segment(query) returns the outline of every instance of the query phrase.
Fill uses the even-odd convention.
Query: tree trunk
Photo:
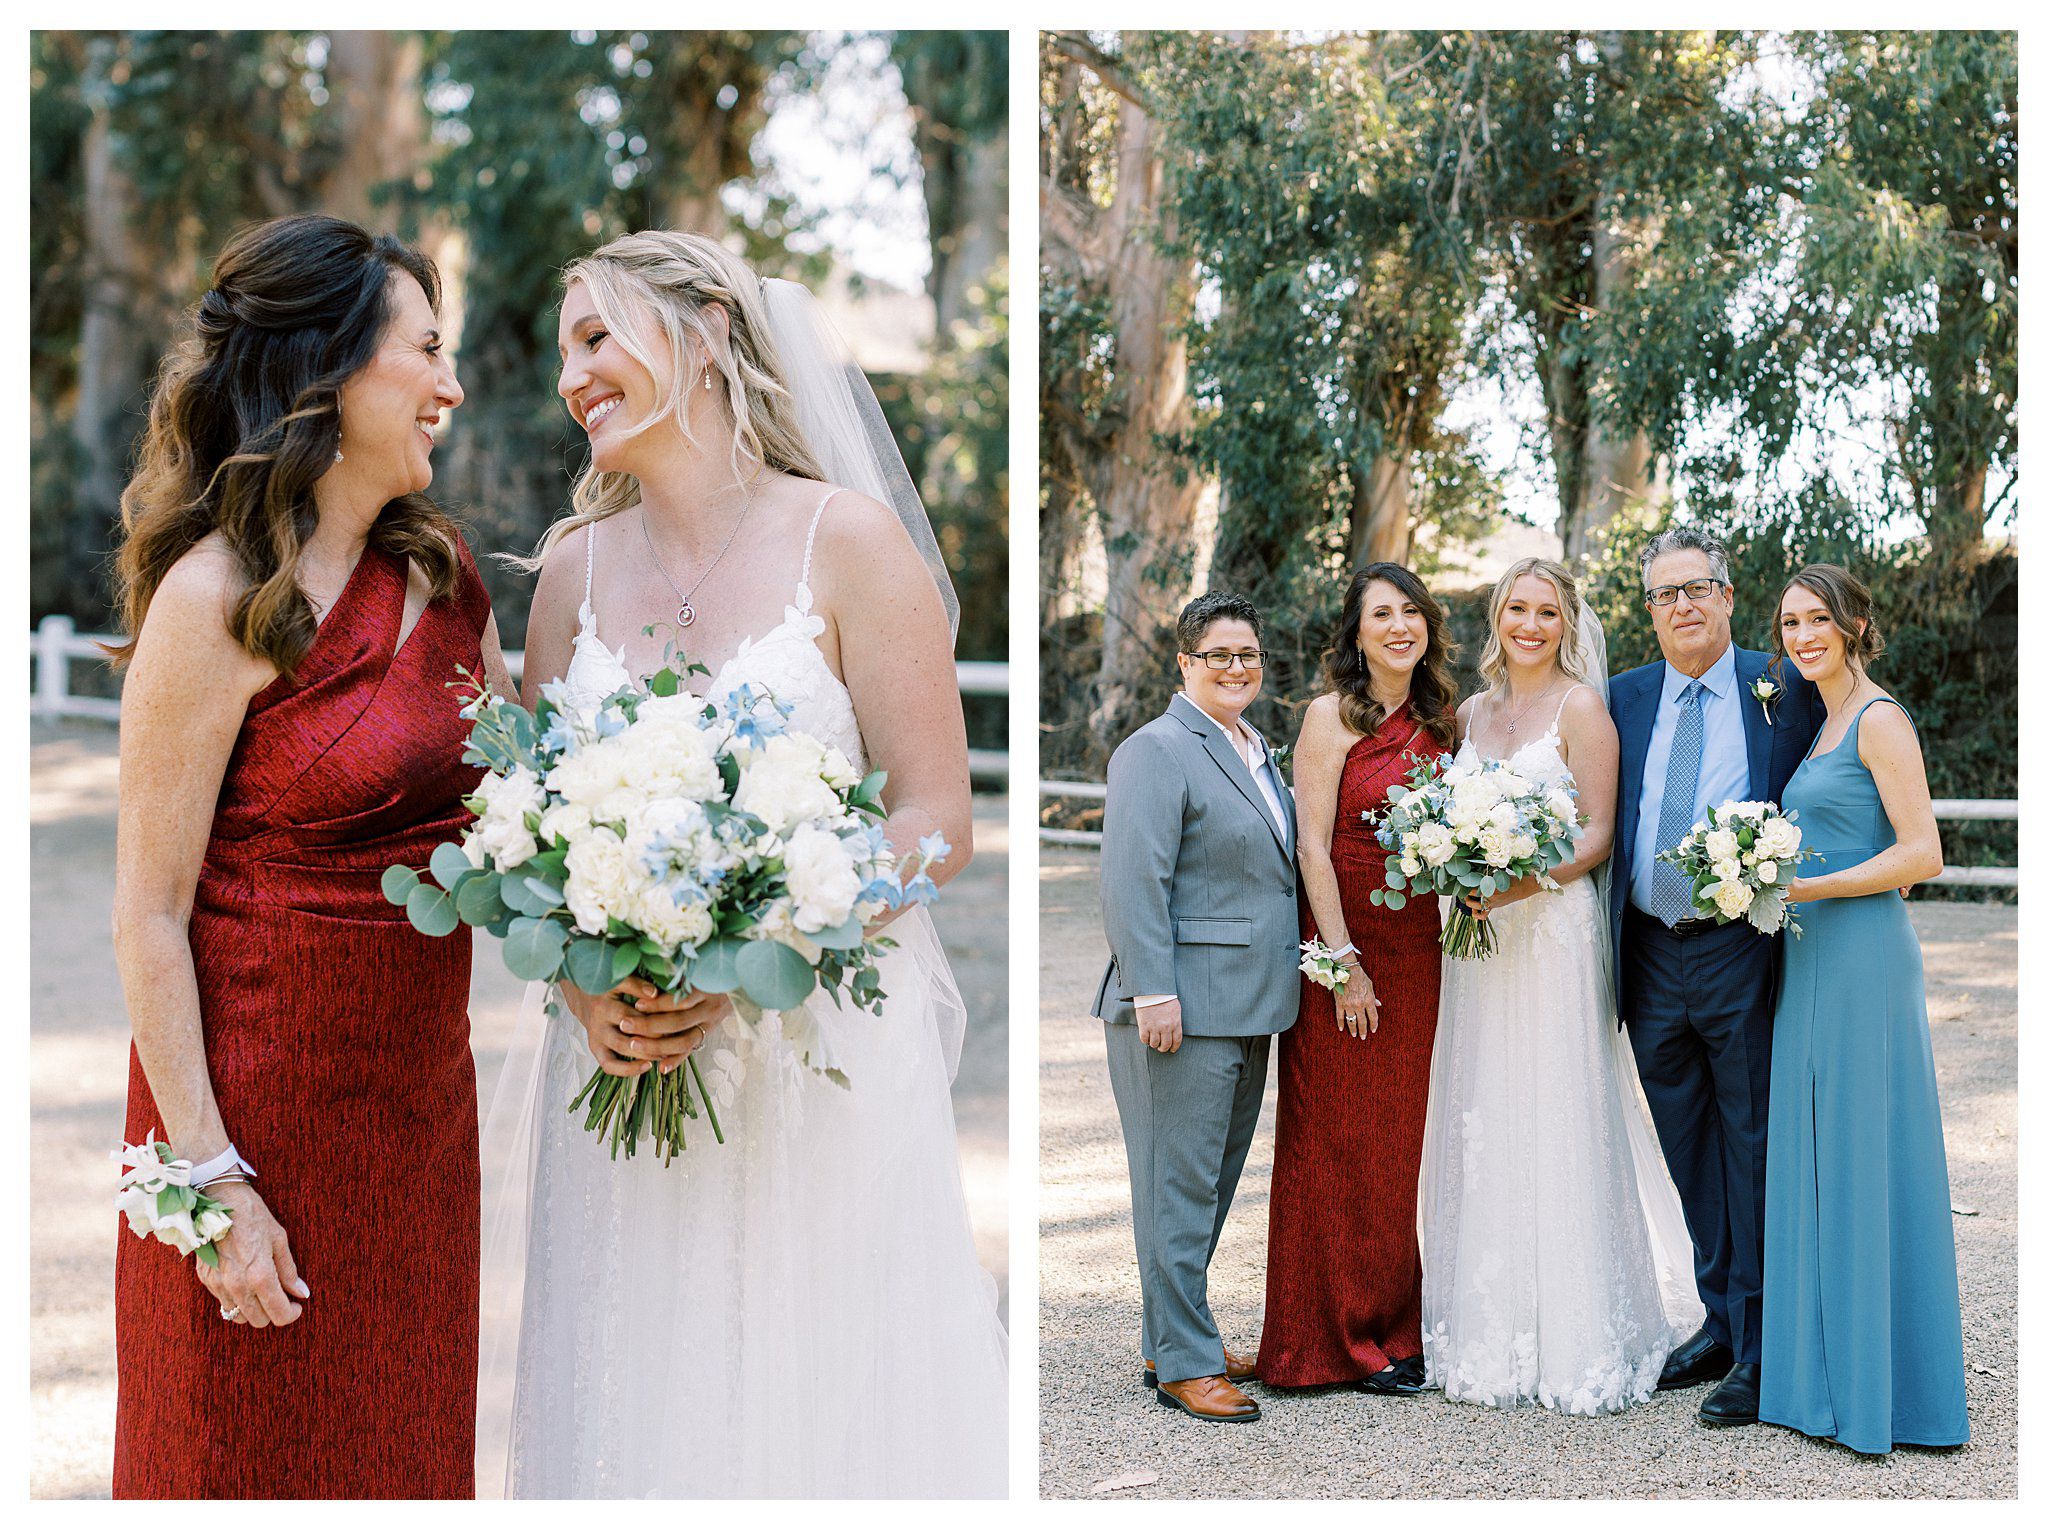
[[[397,227],[395,200],[375,196],[380,187],[412,177],[428,148],[421,86],[422,42],[417,34],[344,30],[330,33],[327,74],[331,103],[342,138],[341,157],[322,183],[319,200],[322,209],[378,232],[394,232]]]
[[[1411,495],[1412,477],[1408,454],[1404,451],[1376,456],[1354,473],[1350,521],[1350,551],[1353,569],[1381,561],[1407,564],[1412,545]]]
[[[92,113],[85,140],[83,186],[85,283],[79,343],[77,397],[71,425],[78,466],[76,495],[64,539],[64,566],[79,586],[66,604],[73,609],[91,609],[105,603],[98,581],[118,518],[118,500],[128,474],[130,447],[145,411],[156,337],[164,333],[164,305],[150,261],[133,236],[138,197],[109,118],[105,84],[121,45],[97,40],[91,49]]]

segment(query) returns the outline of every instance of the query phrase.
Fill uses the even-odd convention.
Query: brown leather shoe
[[[1221,1422],[1252,1422],[1262,1417],[1259,1405],[1222,1375],[1159,1383],[1156,1395],[1160,1404],[1176,1408],[1198,1419]]]
[[[1223,1350],[1225,1361],[1225,1378],[1233,1383],[1256,1379],[1256,1359],[1234,1353],[1225,1346]],[[1147,1359],[1144,1363],[1142,1378],[1143,1385],[1148,1388],[1156,1388],[1158,1384],[1155,1363]]]

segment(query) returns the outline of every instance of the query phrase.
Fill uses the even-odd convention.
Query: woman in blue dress
[[[1801,571],[1780,598],[1778,645],[1826,702],[1827,721],[1785,790],[1783,808],[1797,811],[1805,847],[1821,854],[1788,889],[1804,933],[1786,941],[1773,1043],[1767,1164],[1760,1418],[1867,1454],[1885,1454],[1897,1443],[1950,1447],[1968,1441],[1960,1315],[1947,1171],[1919,945],[1899,891],[1938,873],[1942,853],[1917,735],[1904,709],[1867,675],[1883,648],[1866,587],[1838,566],[1817,563]]]

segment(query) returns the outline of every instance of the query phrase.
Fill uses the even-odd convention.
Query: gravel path
[[[1086,1013],[1104,959],[1095,852],[1045,849],[1041,862],[1040,1492],[1047,1497],[1943,1497],[2008,1497],[2017,1494],[2017,913],[2011,908],[1921,902],[1912,913],[1924,947],[1953,1197],[1958,1251],[1973,1443],[1954,1452],[1903,1448],[1878,1461],[1771,1426],[1715,1432],[1694,1418],[1702,1390],[1664,1395],[1616,1417],[1569,1418],[1536,1408],[1507,1412],[1445,1401],[1439,1394],[1391,1400],[1334,1388],[1282,1394],[1252,1387],[1266,1413],[1256,1425],[1205,1425],[1155,1405],[1137,1384],[1139,1300],[1121,1136],[1108,1083],[1100,1025]],[[1260,1324],[1274,1108],[1271,1097],[1211,1273],[1210,1301],[1233,1348],[1255,1349]]]
[[[114,729],[93,723],[31,725],[31,974],[30,1493],[36,1497],[106,1497],[109,1491],[115,1395],[112,1286],[117,1227],[111,1204],[115,1173],[105,1154],[119,1142],[124,1113],[129,1033],[119,982],[108,947],[117,773]],[[1008,1103],[1007,834],[1004,798],[975,799],[977,857],[943,894],[936,916],[972,1019],[954,1089],[962,1171],[982,1263],[996,1275],[1008,1321]],[[487,1109],[523,988],[479,937],[470,1005],[482,1105]]]

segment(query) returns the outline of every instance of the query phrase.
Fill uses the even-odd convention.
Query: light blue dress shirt
[[[1687,820],[1695,824],[1703,818],[1708,805],[1749,796],[1748,756],[1733,642],[1700,679],[1704,688],[1701,700],[1703,751],[1695,799]],[[1691,679],[1667,663],[1661,697],[1646,751],[1630,875],[1630,900],[1640,912],[1650,912],[1651,888],[1670,752],[1680,709],[1680,699]]]

